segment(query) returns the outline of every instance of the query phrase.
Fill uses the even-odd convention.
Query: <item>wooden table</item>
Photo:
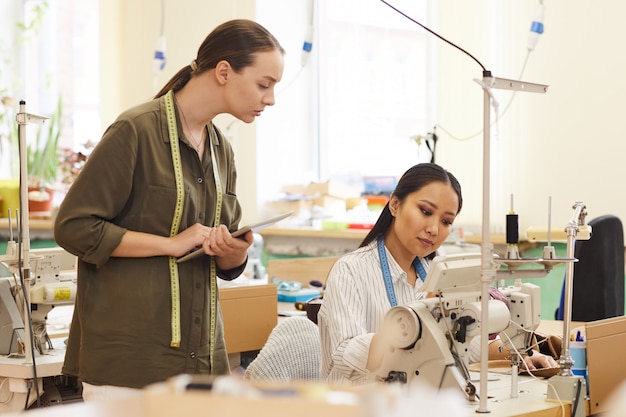
[[[317,229],[309,227],[295,228],[270,227],[259,231],[264,240],[265,251],[270,255],[311,256],[315,257],[328,256],[339,256],[356,249],[370,230],[360,229],[345,229],[329,230]],[[490,242],[501,252],[506,245],[506,237],[502,235],[491,235]],[[468,244],[481,244],[481,237],[476,235],[466,235],[463,240]],[[536,243],[521,240],[519,245],[522,252]]]
[[[43,239],[48,240],[53,238],[53,223],[51,219],[35,219],[31,218],[28,220],[29,226],[29,233],[30,239]],[[0,237],[4,239],[8,239],[12,233],[9,229],[9,218],[4,217],[0,219]],[[11,219],[11,222],[13,230],[13,236],[14,240],[17,240],[17,225],[15,219]]]
[[[222,411],[232,417],[248,417],[252,415],[279,417],[291,417],[295,415],[302,417],[318,417],[322,415],[340,415],[344,417],[365,417],[366,400],[352,389],[333,394],[342,398],[352,398],[351,402],[343,404],[330,403],[323,398],[330,398],[328,390],[336,390],[327,385],[315,383],[292,384],[288,387],[277,391],[279,393],[258,398],[247,398],[242,395],[220,395],[207,391],[182,391],[173,389],[170,382],[157,388],[152,387],[141,392],[140,397],[106,402],[101,404],[87,403],[79,403],[55,406],[29,411],[30,417],[170,417],[176,415],[194,415],[200,410],[210,410],[217,415]],[[487,406],[490,417],[561,417],[570,415],[570,405],[546,401],[547,380],[534,379],[520,375],[518,382],[519,394],[518,398],[511,398],[511,376],[489,373],[488,392],[490,397]],[[544,321],[540,327],[543,331],[560,333],[562,323],[557,321]],[[466,411],[460,416],[477,416],[478,402],[461,403]],[[373,395],[385,395],[386,386],[380,386],[374,391],[366,391],[368,399]],[[278,303],[278,310],[294,310],[293,303]],[[471,375],[478,387],[479,374],[472,371]],[[240,380],[233,376],[235,382]],[[244,383],[240,388],[246,388]]]
[[[316,417],[328,415],[347,417],[365,417],[370,409],[370,404],[393,403],[389,386],[380,386],[373,391],[369,387],[357,389],[340,389],[318,384],[292,384],[287,387],[273,387],[258,398],[243,395],[246,385],[239,386],[243,390],[239,395],[217,394],[207,391],[176,391],[164,383],[162,388],[153,387],[145,390],[137,397],[99,403],[80,403],[61,405],[28,411],[30,417],[167,417],[198,414],[199,410],[211,410],[211,414],[235,417],[263,416],[282,417]],[[491,382],[489,407],[489,417],[556,417],[569,416],[570,410],[568,403],[563,405],[545,401],[545,385],[535,380],[522,378],[520,385],[523,389],[518,398],[510,398],[506,377],[502,377],[499,381]],[[476,416],[478,403],[466,403],[459,397],[458,409],[466,409],[464,413],[458,416]],[[407,392],[403,395],[410,400],[412,395],[415,406],[415,414],[419,416],[419,403],[427,401]],[[430,415],[436,410],[429,409]],[[16,417],[23,414],[10,414]],[[253,386],[246,386],[250,391]],[[449,409],[449,405],[441,405]]]

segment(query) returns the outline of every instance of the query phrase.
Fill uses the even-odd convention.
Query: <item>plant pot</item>
[[[0,179],[0,195],[3,201],[2,208],[0,212],[0,218],[4,218],[9,217],[9,209],[11,214],[10,217],[14,217],[17,209],[19,209],[19,199],[20,195],[19,186],[19,179]]]
[[[53,202],[54,190],[46,187],[42,188],[34,187],[28,187],[28,201],[29,217],[40,217],[47,218],[51,217]]]

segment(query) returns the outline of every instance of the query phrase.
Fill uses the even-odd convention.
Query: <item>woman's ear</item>
[[[393,194],[390,198],[389,203],[389,209],[393,217],[395,217],[397,213],[399,206],[399,199],[394,195]]]
[[[229,74],[231,67],[227,60],[223,60],[219,62],[218,62],[215,68],[215,76],[219,84],[225,84],[228,80]]]

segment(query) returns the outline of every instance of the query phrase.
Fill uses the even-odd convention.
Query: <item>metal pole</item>
[[[489,341],[488,326],[489,320],[488,315],[489,297],[489,288],[495,276],[495,272],[493,264],[492,246],[489,240],[490,228],[490,94],[488,89],[484,86],[489,84],[491,77],[490,73],[485,73],[483,79],[483,90],[484,100],[483,111],[484,115],[483,120],[483,192],[482,211],[481,278],[482,287],[481,296],[481,331],[480,335],[481,339],[480,352],[480,388],[479,407],[476,412],[483,413],[490,413],[487,408],[488,388],[488,345]]]
[[[573,285],[574,271],[574,262],[567,262],[566,269],[565,282],[563,300],[564,305],[563,316],[563,345],[559,362],[561,369],[558,375],[565,376],[573,376],[571,369],[573,365],[573,360],[570,353],[570,334],[572,310]],[[581,214],[584,213],[585,207],[583,203],[575,203],[574,207],[575,211],[566,228],[567,240],[566,258],[573,259],[575,254],[575,244],[579,226]]]

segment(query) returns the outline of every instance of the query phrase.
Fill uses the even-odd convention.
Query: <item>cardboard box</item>
[[[270,259],[268,262],[267,272],[270,277],[276,277],[281,280],[288,281],[294,281],[302,283],[305,287],[309,285],[310,281],[315,280],[319,281],[323,284],[325,284],[329,273],[332,267],[338,258],[333,256],[331,257],[310,257],[279,259]]]
[[[306,194],[313,195],[331,196],[341,198],[359,197],[361,193],[361,190],[347,184],[337,181],[333,181],[329,180],[329,181],[318,183],[310,183],[306,188]]]
[[[277,323],[278,310],[277,295],[277,287],[273,284],[242,286],[220,288],[220,303],[223,317],[226,345],[228,353],[234,353],[260,350],[264,345],[269,335]]]
[[[288,194],[308,196],[331,196],[339,198],[343,198],[360,197],[361,190],[357,188],[341,182],[328,180],[324,182],[312,182],[308,184],[294,185],[287,185],[282,187],[282,191]]]
[[[317,197],[313,200],[313,205],[330,209],[334,209],[335,211],[344,212],[346,211],[346,203],[344,199],[328,195],[325,195]]]
[[[626,363],[621,356],[626,344],[626,317],[618,317],[595,321],[586,323],[587,364],[589,387],[589,394],[591,415],[608,411],[606,407],[611,393],[616,388],[626,379]]]
[[[364,407],[356,402],[360,397],[356,394],[348,391],[330,390],[327,385],[315,384],[299,384],[303,387],[298,389],[298,384],[293,383],[272,387],[257,386],[251,394],[252,386],[242,385],[237,387],[242,391],[239,395],[229,394],[216,394],[212,392],[200,390],[176,391],[164,389],[147,391],[145,396],[141,398],[143,407],[141,415],[148,417],[163,417],[195,415],[199,414],[199,410],[211,410],[211,415],[226,415],[230,417],[268,416],[279,417],[313,417],[328,416],[357,417],[366,415]],[[344,403],[327,401],[331,393],[336,397],[347,399]]]
[[[269,201],[265,203],[267,209],[271,210],[274,213],[283,213],[291,211],[296,214],[302,210],[309,210],[314,202],[310,199],[307,200],[303,199],[299,199],[295,200],[281,200]]]

